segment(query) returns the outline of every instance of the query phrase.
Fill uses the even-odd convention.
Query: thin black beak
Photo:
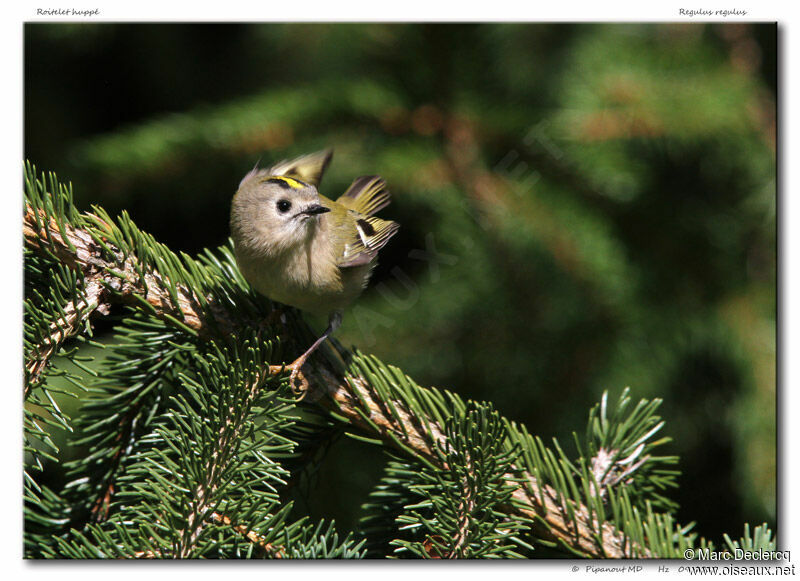
[[[316,215],[325,213],[330,211],[330,208],[328,208],[319,204],[315,204],[308,207],[301,212],[302,214],[311,215]]]

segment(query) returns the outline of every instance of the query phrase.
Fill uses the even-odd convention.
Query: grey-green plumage
[[[233,199],[230,222],[236,258],[243,275],[256,290],[273,300],[313,313],[332,315],[328,331],[298,360],[294,375],[308,355],[338,326],[342,310],[356,299],[367,283],[379,251],[398,230],[399,224],[373,216],[391,202],[384,180],[377,176],[364,176],[356,179],[346,192],[335,201],[322,196],[317,189],[323,174],[332,156],[332,150],[327,150],[277,164],[267,169],[254,169],[243,178]]]
[[[233,200],[231,216],[231,227],[238,264],[245,277],[259,292],[276,301],[314,313],[328,313],[345,308],[360,294],[367,282],[380,250],[397,231],[399,224],[377,218],[373,214],[389,204],[390,197],[383,180],[376,176],[367,176],[356,179],[348,190],[335,202],[319,194],[316,186],[331,156],[331,151],[325,151],[278,164],[268,169],[251,171],[243,180]],[[282,201],[289,203],[289,210],[281,211],[277,204]],[[309,214],[304,211],[317,206],[325,209]],[[290,180],[272,180],[281,176]]]

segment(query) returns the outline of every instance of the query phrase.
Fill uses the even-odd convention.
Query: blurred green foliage
[[[715,538],[748,522],[776,522],[776,469],[776,26],[743,24],[34,24],[25,25],[25,156],[73,183],[80,205],[100,204],[113,215],[126,208],[138,225],[174,249],[191,253],[226,242],[230,197],[250,167],[331,146],[336,154],[321,191],[334,198],[358,175],[378,173],[387,180],[395,200],[381,215],[403,224],[399,235],[385,248],[369,289],[346,317],[337,338],[401,367],[421,384],[443,385],[469,398],[490,400],[503,415],[526,424],[535,435],[566,437],[585,423],[586,411],[603,391],[631,386],[635,397],[664,397],[663,415],[681,462],[678,521],[698,521],[697,532]],[[377,449],[341,439],[331,447],[314,483],[302,489],[301,506],[351,527],[385,460]]]

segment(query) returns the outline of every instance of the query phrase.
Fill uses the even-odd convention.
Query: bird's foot
[[[288,365],[269,365],[269,371],[270,375],[275,375],[283,373],[287,370],[292,370],[289,379],[289,384],[293,392],[299,399],[303,399],[307,393],[310,386],[308,381],[301,371],[302,367],[307,357],[300,357],[292,363]]]
[[[330,316],[328,326],[324,333],[299,357],[295,361],[289,365],[283,366],[270,366],[269,371],[270,375],[282,373],[287,369],[291,369],[290,382],[290,386],[299,399],[303,399],[309,390],[309,383],[302,373],[301,369],[307,359],[341,324],[341,313],[335,310]]]

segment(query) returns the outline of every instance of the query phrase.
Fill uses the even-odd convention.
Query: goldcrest
[[[398,223],[377,218],[373,215],[390,203],[390,196],[382,179],[377,176],[358,177],[343,195],[333,201],[320,194],[317,188],[332,155],[331,149],[283,162],[266,169],[253,169],[242,180],[232,202],[230,223],[236,259],[240,270],[248,282],[258,291],[272,300],[316,314],[328,314],[330,323],[321,337],[300,357],[288,367],[292,369],[292,383],[306,359],[341,323],[341,311],[355,300],[366,286],[380,250],[398,230]]]

